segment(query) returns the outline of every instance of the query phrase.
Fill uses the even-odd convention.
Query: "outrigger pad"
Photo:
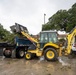
[[[28,32],[27,28],[17,23],[14,24],[16,25],[10,26],[10,27],[12,31],[13,32],[17,33],[21,33],[21,31],[27,32],[28,34]]]

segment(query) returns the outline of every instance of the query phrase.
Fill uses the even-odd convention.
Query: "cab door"
[[[42,47],[49,41],[48,37],[48,33],[44,32],[46,33],[41,33],[40,36],[40,48],[44,48]]]

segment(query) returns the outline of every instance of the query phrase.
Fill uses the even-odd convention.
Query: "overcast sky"
[[[68,10],[76,1],[76,0],[0,0],[0,22],[4,27],[5,28],[9,30],[10,30],[10,26],[15,24],[15,22],[20,24],[26,26],[31,34],[36,34],[40,32],[41,30],[42,25],[44,22],[44,13],[46,14],[45,19],[46,23],[47,22],[49,17],[50,17],[54,14],[59,10],[61,9],[65,9]]]

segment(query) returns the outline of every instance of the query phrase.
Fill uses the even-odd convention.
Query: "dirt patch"
[[[12,59],[10,58],[11,59],[4,58],[3,60],[1,56],[0,61],[0,75],[75,75],[76,71],[75,73],[76,67],[76,59],[74,58],[75,59],[71,59],[67,60],[70,65],[71,66],[65,65],[67,66],[64,66],[59,62],[58,61],[54,62],[49,62],[44,60],[40,61],[39,59],[35,59],[27,61],[28,60],[22,59]]]

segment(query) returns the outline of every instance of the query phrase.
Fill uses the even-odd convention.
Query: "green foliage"
[[[42,26],[42,30],[49,30],[53,29],[51,30],[55,29],[58,30],[63,29],[67,32],[71,31],[75,26],[76,24],[76,2],[68,11],[66,10],[60,10],[55,13],[57,14],[55,14],[49,18],[49,19],[48,23],[47,23]]]
[[[13,32],[12,33],[9,31],[3,28],[3,27],[0,23],[0,42],[5,42],[13,44],[15,41],[15,39],[13,39],[17,36],[20,37],[24,37],[20,34],[17,34]]]
[[[4,35],[3,27],[0,23],[0,37],[1,39]]]
[[[15,35],[12,33],[11,33],[5,29],[4,29],[2,25],[0,23],[0,42],[7,42],[11,41],[12,42]]]
[[[43,26],[42,31],[45,30],[50,30],[51,26],[50,27],[49,23],[46,23],[46,24],[42,26],[42,28]]]

